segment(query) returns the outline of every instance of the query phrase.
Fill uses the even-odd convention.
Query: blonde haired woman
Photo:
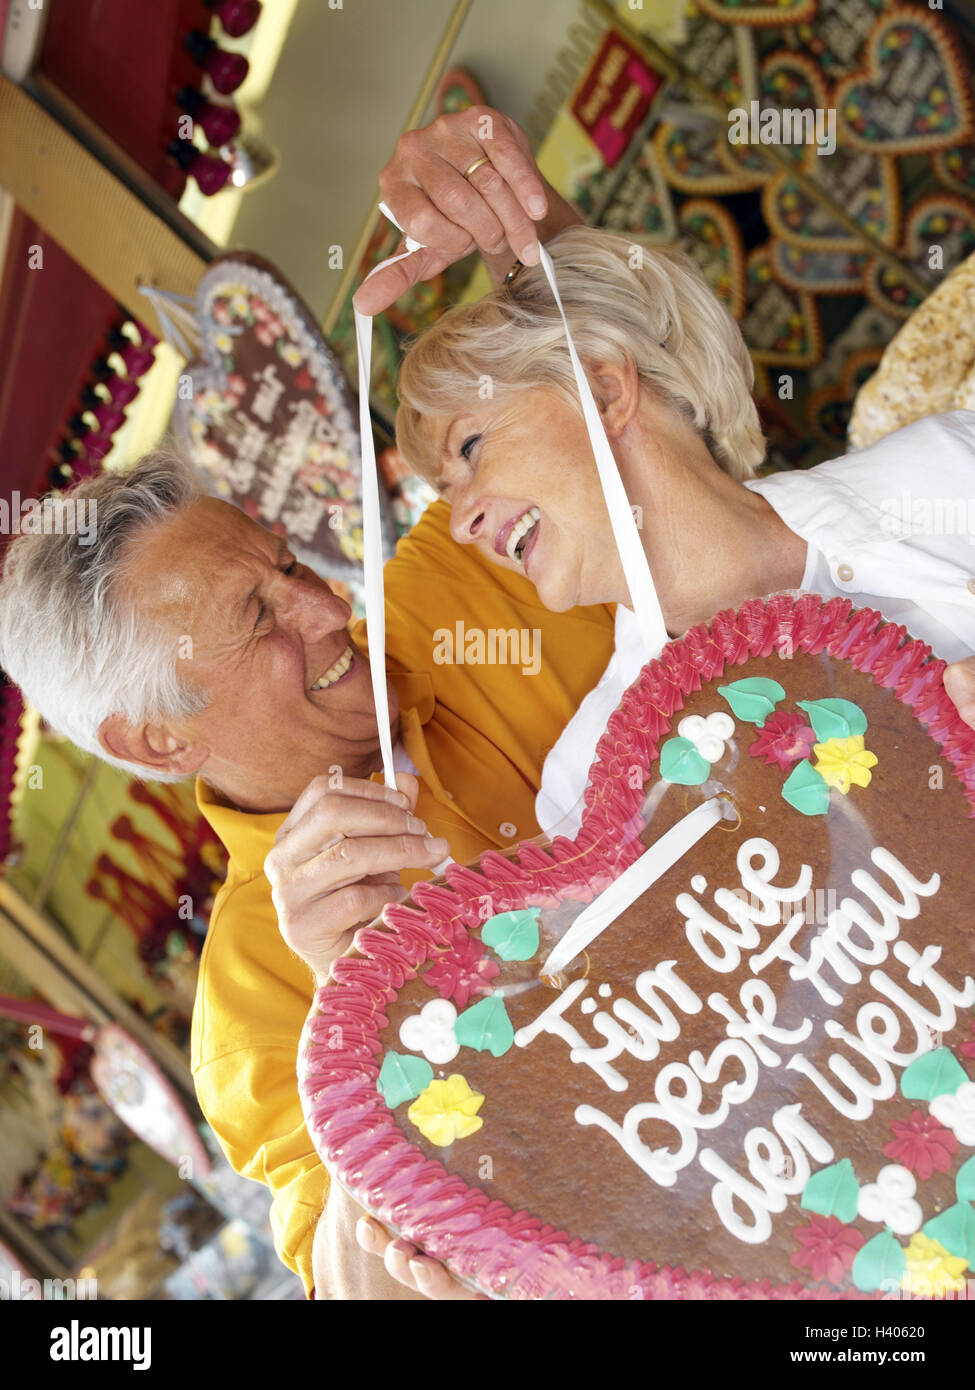
[[[975,413],[963,411],[919,421],[869,449],[806,471],[754,477],[765,452],[752,392],[753,370],[740,330],[688,259],[676,250],[645,250],[614,234],[576,226],[563,232],[548,246],[568,322],[634,513],[668,630],[674,636],[723,609],[778,590],[800,588],[878,609],[952,662],[975,650],[975,536],[916,523],[918,500],[938,501],[975,495]],[[452,532],[457,542],[477,545],[498,564],[525,570],[546,606],[559,612],[575,604],[618,602],[616,648],[611,664],[548,758],[537,810],[543,827],[571,830],[594,748],[609,714],[650,653],[640,639],[580,407],[561,317],[541,267],[526,267],[483,300],[451,309],[410,348],[401,367],[397,435],[402,453],[452,504]],[[948,690],[970,719],[964,683]]]

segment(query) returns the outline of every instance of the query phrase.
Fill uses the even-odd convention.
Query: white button
[[[509,822],[502,822],[498,828],[500,834],[504,837],[511,838],[517,835],[517,827],[513,824]]]
[[[967,588],[970,593],[975,597],[975,578],[973,578],[968,581]]]
[[[840,564],[837,569],[837,576],[840,581],[846,583],[850,582],[854,576],[853,568],[848,564]]]

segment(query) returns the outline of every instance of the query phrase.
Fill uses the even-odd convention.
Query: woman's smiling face
[[[564,611],[576,605],[615,601],[627,592],[585,424],[580,411],[552,389],[529,388],[500,403],[487,401],[466,413],[428,420],[427,431],[436,461],[427,474],[451,506],[451,533],[460,544],[475,544],[496,564],[525,573],[537,589],[541,602],[551,611]]]

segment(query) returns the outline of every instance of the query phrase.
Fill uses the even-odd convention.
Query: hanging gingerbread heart
[[[975,147],[971,144],[940,151],[935,154],[933,160],[934,168],[939,178],[948,188],[969,198],[975,197]]]
[[[692,199],[685,202],[678,213],[682,246],[697,263],[710,287],[726,306],[735,318],[740,319],[745,310],[745,253],[740,231],[727,209],[713,200]]]
[[[954,194],[937,194],[923,199],[912,211],[907,222],[901,254],[915,275],[933,289],[975,249],[975,206],[969,200]],[[907,318],[922,301],[922,297],[901,275],[873,257],[865,269],[864,286],[868,297],[879,308],[902,319]]]
[[[678,126],[662,121],[656,129],[653,138],[653,152],[659,168],[667,182],[679,191],[694,195],[717,195],[741,192],[760,186],[765,178],[722,161],[721,150],[727,143],[727,127],[715,121],[704,119],[699,125]]]
[[[856,294],[862,291],[864,273],[869,256],[848,251],[825,251],[800,247],[774,238],[772,244],[772,267],[777,278],[789,288],[816,294]]]
[[[689,3],[684,14],[684,38],[673,44],[673,49],[682,66],[712,92],[721,97],[727,106],[735,106],[758,95],[758,68],[753,37],[749,31],[731,26],[710,17]]]
[[[822,348],[821,328],[815,298],[806,292],[789,290],[778,282],[773,273],[770,242],[751,251],[746,264],[746,311],[741,323],[743,335],[755,360],[766,364],[799,367],[807,367],[819,360]]]
[[[871,154],[840,144],[831,156],[819,156],[814,149],[805,149],[801,170],[863,227],[886,244],[896,245],[900,229],[900,190],[896,162],[891,156]],[[783,173],[776,176],[763,192],[762,203],[764,216],[771,230],[782,239],[803,249],[858,252],[864,249],[863,241],[854,235],[790,175]]]
[[[782,41],[790,51],[806,53],[826,79],[834,82],[860,69],[863,65],[865,51],[869,36],[879,15],[892,7],[893,0],[817,0],[815,16],[785,28]]]
[[[726,23],[763,27],[780,27],[784,24],[793,23],[814,18],[816,11],[816,0],[697,0],[702,10],[714,18]]]
[[[296,555],[326,577],[357,578],[362,572],[362,506],[359,438],[345,377],[311,313],[268,262],[246,253],[233,253],[212,263],[197,289],[197,323],[201,338],[201,358],[188,366],[184,375],[192,390],[179,396],[173,422],[179,443],[208,476],[215,494],[235,503],[273,531],[286,537]],[[384,516],[385,539],[391,551],[396,540],[391,517]]]
[[[840,381],[812,392],[807,403],[806,412],[809,425],[818,438],[831,445],[844,446],[856,395],[860,388],[873,374],[883,355],[883,349],[878,346],[861,349],[851,354],[844,364]]]
[[[876,153],[914,153],[950,148],[964,143],[973,134],[973,105],[967,85],[966,65],[956,39],[944,21],[929,10],[912,5],[901,5],[880,17],[870,37],[866,69],[839,82],[835,92],[835,105],[848,137],[859,148]]]
[[[789,160],[800,163],[816,133],[816,113],[825,111],[829,104],[828,89],[814,63],[803,55],[776,49],[761,64],[758,131],[751,133],[751,119],[748,123],[751,140],[747,143],[734,143],[731,139],[721,150],[722,161],[733,167],[742,166],[752,174],[767,179],[774,175],[778,166],[762,155],[760,146],[751,143],[757,135],[760,141],[769,134]],[[810,113],[794,127],[791,115],[787,131],[780,113],[785,110]],[[765,112],[775,113],[766,117]]]

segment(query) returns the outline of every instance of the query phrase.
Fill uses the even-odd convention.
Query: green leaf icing
[[[785,690],[777,681],[761,677],[741,679],[727,686],[718,687],[718,691],[727,701],[736,717],[761,727],[774,709],[777,702],[785,698]]]
[[[423,1058],[388,1051],[382,1063],[376,1087],[392,1110],[405,1101],[416,1099],[435,1077],[432,1066]]]
[[[941,1047],[924,1054],[911,1063],[902,1074],[900,1084],[904,1098],[929,1101],[943,1094],[952,1094],[969,1079],[948,1047]]]
[[[697,750],[691,741],[683,737],[674,737],[666,741],[661,748],[660,761],[660,774],[663,779],[676,784],[692,786],[701,784],[706,781],[710,774],[710,764]]]
[[[936,1240],[952,1255],[965,1258],[970,1267],[975,1268],[975,1209],[967,1202],[959,1202],[931,1219],[923,1226],[923,1233],[930,1238]]]
[[[855,1257],[851,1272],[854,1284],[862,1292],[876,1291],[882,1287],[899,1286],[906,1269],[905,1252],[888,1228],[862,1246]]]
[[[824,814],[828,811],[830,790],[826,781],[807,759],[797,763],[782,787],[782,796],[791,805],[803,814],[809,816]]]
[[[966,1161],[958,1171],[956,1178],[956,1194],[960,1201],[975,1201],[975,1155]]]
[[[517,961],[530,960],[539,947],[538,909],[521,909],[492,916],[485,924],[482,933],[482,940],[489,946],[505,961]]]
[[[804,1187],[800,1201],[801,1208],[826,1216],[834,1216],[844,1223],[850,1223],[857,1217],[859,1186],[851,1160],[845,1158],[812,1175]]]
[[[850,701],[835,698],[816,701],[798,701],[798,707],[806,711],[819,742],[825,742],[832,738],[842,739],[865,734],[867,727],[867,719],[860,707]]]
[[[479,1051],[490,1051],[493,1056],[500,1057],[512,1047],[514,1040],[514,1031],[501,995],[494,995],[481,1000],[461,1013],[454,1025],[454,1034],[458,1042]]]

